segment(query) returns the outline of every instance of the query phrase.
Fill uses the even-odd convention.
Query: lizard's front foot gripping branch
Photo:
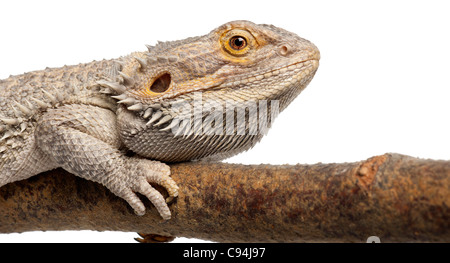
[[[127,201],[134,210],[137,215],[145,215],[145,206],[135,193],[137,192],[146,196],[156,208],[163,219],[167,220],[171,218],[171,214],[169,209],[167,203],[171,201],[178,196],[178,187],[174,180],[170,176],[170,167],[160,162],[143,159],[135,159],[129,161],[129,172],[134,176],[130,176],[131,181],[129,186],[115,193]],[[165,200],[161,193],[152,187],[149,183],[155,183],[164,187],[170,196]]]
[[[161,193],[153,188],[149,183],[156,183],[166,188],[169,194],[169,199],[172,199],[178,195],[178,187],[170,176],[170,169],[168,165],[139,157],[129,157],[119,150],[119,145],[114,145],[118,140],[114,127],[110,127],[115,121],[115,117],[112,112],[98,107],[79,105],[72,105],[50,110],[44,115],[36,132],[37,144],[43,152],[49,156],[55,167],[61,167],[80,177],[101,183],[118,196],[126,200],[138,215],[145,215],[145,206],[135,193],[140,193],[146,196],[155,206],[158,211],[165,220],[170,219],[171,215],[169,208]]]

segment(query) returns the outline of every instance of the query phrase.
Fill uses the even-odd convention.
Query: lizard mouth
[[[279,67],[267,72],[267,73],[264,74],[270,74],[270,73],[274,75],[284,74],[288,72],[294,71],[295,72],[302,72],[305,68],[309,66],[315,70],[318,66],[318,59],[312,58],[313,59],[309,59],[303,60]]]
[[[303,60],[286,65],[280,66],[268,71],[260,72],[254,74],[246,77],[239,80],[230,81],[226,83],[212,87],[212,89],[220,89],[226,87],[234,87],[238,86],[242,84],[244,85],[253,83],[257,83],[259,81],[264,81],[264,79],[275,78],[280,78],[280,80],[284,80],[290,77],[293,83],[300,81],[316,71],[319,65],[319,61],[318,58],[311,58],[309,59]]]
[[[273,74],[274,75],[284,74],[290,72],[294,71],[294,75],[297,75],[297,73],[309,73],[309,69],[306,68],[310,67],[314,72],[318,67],[319,60],[314,58],[310,59],[304,60],[290,64],[289,65],[276,68],[264,74],[265,75]]]

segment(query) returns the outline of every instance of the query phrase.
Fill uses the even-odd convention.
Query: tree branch
[[[150,203],[146,202],[148,210],[145,216],[136,216],[126,202],[112,194],[103,186],[74,176],[60,169],[48,172],[23,181],[13,183],[0,187],[0,233],[5,233],[42,230],[79,230],[86,229],[102,231],[107,230],[153,233],[166,236],[180,236],[219,241],[260,242],[331,242],[338,241],[365,242],[369,236],[378,236],[382,242],[431,241],[450,242],[450,161],[425,160],[397,154],[387,154],[356,163],[303,165],[244,165],[220,163],[184,163],[171,165],[172,176],[180,187],[180,196],[170,206],[173,215],[171,220],[163,222]]]

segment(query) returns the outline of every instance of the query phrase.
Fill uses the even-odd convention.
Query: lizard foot
[[[155,161],[144,159],[137,159],[137,162],[132,162],[129,170],[134,176],[131,177],[132,181],[131,186],[123,190],[118,195],[127,201],[134,210],[137,215],[145,215],[145,206],[135,193],[139,193],[142,194],[148,198],[156,208],[163,219],[167,220],[171,218],[171,213],[167,203],[172,201],[176,197],[178,196],[178,187],[175,181],[170,176],[170,168],[168,165]],[[165,200],[162,194],[151,186],[150,183],[154,183],[164,187],[170,196]]]
[[[138,233],[138,235],[142,238],[133,238],[137,241],[141,243],[162,243],[174,241],[175,237],[169,236],[164,236],[156,234],[146,234]]]
[[[40,150],[49,157],[55,167],[61,167],[80,177],[101,183],[118,196],[126,200],[138,215],[145,215],[145,206],[136,194],[141,193],[150,200],[163,218],[167,220],[171,218],[171,213],[168,206],[161,193],[152,187],[151,183],[157,184],[165,188],[169,195],[169,200],[175,198],[178,194],[178,188],[175,182],[170,176],[170,167],[163,163],[134,156],[127,156],[124,151],[119,151],[118,136],[116,129],[116,116],[109,110],[93,106],[71,104],[48,110],[43,116],[36,130],[36,142]]]

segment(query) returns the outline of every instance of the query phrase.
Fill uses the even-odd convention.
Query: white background
[[[279,26],[310,40],[320,48],[322,58],[317,74],[307,89],[282,113],[261,143],[249,151],[226,161],[231,162],[253,164],[265,163],[278,164],[345,162],[357,161],[388,152],[395,152],[423,158],[450,159],[450,5],[443,1],[311,1],[192,1],[79,1],[1,1],[0,6],[0,79],[34,70],[118,57],[145,48],[144,44],[155,44],[157,40],[174,40],[203,34],[228,21],[242,19]],[[134,242],[135,233],[94,232],[90,231],[40,232],[17,234],[0,234],[0,242]],[[197,240],[176,239],[181,242]]]

